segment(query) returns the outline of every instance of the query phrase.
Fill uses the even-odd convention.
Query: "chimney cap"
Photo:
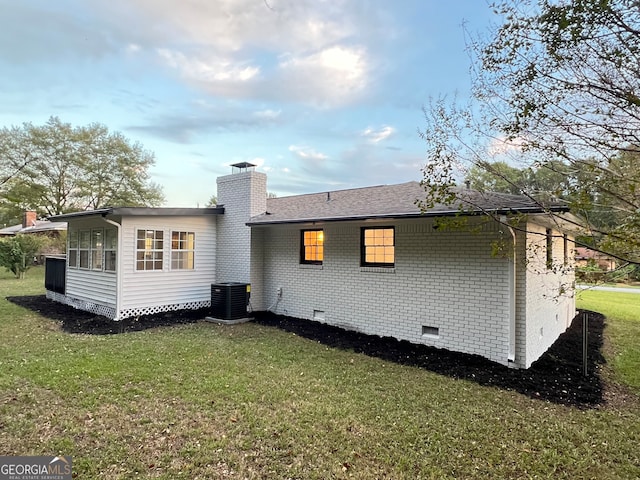
[[[254,171],[257,165],[247,162],[238,162],[240,163],[231,164],[232,169],[232,173],[235,173],[235,169],[237,169],[241,172],[248,171]]]

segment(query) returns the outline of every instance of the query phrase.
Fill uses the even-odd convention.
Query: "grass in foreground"
[[[629,385],[636,393],[640,395],[640,294],[632,293],[601,291],[597,290],[585,290],[578,293],[577,304],[578,308],[599,312],[604,314],[607,318],[607,335],[614,349],[607,360],[611,364],[621,381]]]
[[[0,276],[0,455],[37,454],[72,454],[78,478],[159,478],[170,479],[219,478],[382,478],[405,479],[428,478],[634,478],[640,476],[640,408],[634,405],[618,409],[581,410],[533,400],[518,394],[444,377],[417,368],[400,366],[347,351],[335,350],[283,331],[254,324],[225,327],[201,323],[104,336],[66,334],[52,321],[5,301],[4,296],[42,293],[42,272],[35,270],[22,282]]]

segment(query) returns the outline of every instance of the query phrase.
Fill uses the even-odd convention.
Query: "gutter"
[[[120,216],[189,216],[212,215],[224,214],[224,209],[221,205],[216,207],[198,208],[181,208],[149,207],[109,207],[93,210],[89,210],[49,216],[47,219],[55,221],[63,221],[70,218],[86,217],[99,215],[103,217],[107,215]]]
[[[511,214],[538,214],[550,212],[559,213],[564,213],[567,209],[542,209],[538,207],[530,207],[532,208],[504,209],[500,209],[481,211],[482,210],[468,212],[457,210],[431,211],[423,212],[351,215],[329,217],[325,216],[269,220],[268,216],[273,214],[268,212],[265,214],[260,215],[245,223],[248,227],[284,224],[297,224],[321,222],[361,221],[383,219],[402,219],[425,218],[467,216],[475,216],[494,215],[505,216]]]
[[[515,362],[516,324],[516,307],[517,281],[516,260],[517,256],[516,243],[516,234],[513,228],[508,224],[506,216],[500,216],[500,222],[509,229],[512,237],[512,257],[509,272],[509,342],[508,355],[507,359],[509,363]]]
[[[107,223],[115,226],[118,232],[117,237],[117,248],[116,253],[117,257],[116,262],[116,315],[114,320],[118,320],[119,315],[121,310],[122,276],[122,257],[121,253],[122,237],[122,233],[121,224],[109,219],[105,218],[106,212],[101,218]]]

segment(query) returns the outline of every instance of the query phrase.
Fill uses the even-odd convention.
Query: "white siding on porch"
[[[210,285],[215,282],[216,242],[216,220],[214,216],[172,217],[126,217],[122,219],[121,274],[122,282],[120,311],[127,316],[133,314],[142,314],[168,309],[163,307],[180,306],[184,308],[198,308],[210,303],[211,290]],[[164,235],[163,271],[136,271],[135,261],[136,255],[136,232],[139,229],[163,230]],[[187,231],[195,233],[195,270],[170,270],[171,231]]]
[[[67,268],[66,289],[66,295],[71,297],[96,303],[116,308],[116,276],[114,272],[102,272],[72,269]]]
[[[117,278],[115,272],[96,271],[76,268],[69,268],[67,262],[66,273],[66,296],[75,299],[115,308],[116,304],[116,286]],[[116,227],[98,218],[77,220],[69,223],[69,232],[88,229],[103,229],[108,228],[112,229]]]

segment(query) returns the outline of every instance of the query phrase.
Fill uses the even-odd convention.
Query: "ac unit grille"
[[[211,313],[212,317],[224,320],[233,320],[247,317],[247,307],[249,300],[250,285],[246,283],[230,282],[211,284]]]

